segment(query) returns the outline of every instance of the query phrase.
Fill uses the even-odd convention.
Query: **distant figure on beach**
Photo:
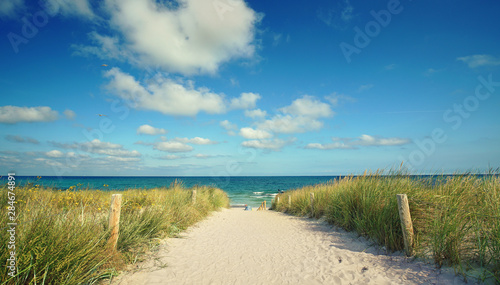
[[[278,193],[281,193],[279,194],[284,193],[284,191],[279,189],[278,188]]]

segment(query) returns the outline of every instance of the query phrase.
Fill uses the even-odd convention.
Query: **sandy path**
[[[335,229],[328,225],[314,220],[289,216],[271,211],[245,211],[241,209],[231,209],[218,212],[190,229],[179,238],[170,239],[162,246],[155,261],[144,262],[137,271],[123,274],[112,282],[119,285],[161,284],[465,284],[449,270],[445,272],[418,261],[411,262],[401,255],[385,255],[378,249],[354,234]]]

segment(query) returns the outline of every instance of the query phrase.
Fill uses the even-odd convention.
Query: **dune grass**
[[[438,266],[449,265],[466,278],[473,276],[482,280],[493,280],[500,284],[500,179],[496,170],[493,175],[483,176],[468,174],[449,176],[438,176],[426,178],[408,175],[403,172],[389,173],[385,176],[383,170],[357,177],[349,176],[339,180],[285,192],[279,195],[279,204],[275,198],[272,207],[275,210],[301,216],[325,217],[328,222],[350,231],[355,231],[392,251],[402,250],[404,245],[397,204],[396,194],[407,194],[415,233],[414,245],[417,256],[433,260]],[[311,215],[310,192],[315,194],[314,207]],[[288,205],[288,196],[292,198]]]
[[[16,247],[18,267],[17,277],[8,279],[6,267],[2,266],[0,277],[1,284],[97,284],[100,280],[109,278],[126,265],[140,260],[148,250],[159,244],[160,239],[175,235],[205,217],[212,211],[229,205],[229,199],[222,190],[211,187],[199,186],[189,189],[184,188],[181,183],[175,182],[168,188],[149,189],[134,189],[118,192],[71,188],[66,191],[47,189],[30,184],[16,189],[17,212]],[[117,193],[122,194],[122,202],[119,237],[116,250],[111,249],[108,242],[110,234],[108,227],[108,220],[111,195]],[[0,192],[0,224],[5,227],[8,223],[7,216],[7,187],[1,187]],[[0,247],[0,260],[5,263],[9,255],[6,242],[1,242]],[[9,239],[6,227],[0,231],[0,240],[5,241]],[[197,189],[196,204],[191,204],[192,189]]]

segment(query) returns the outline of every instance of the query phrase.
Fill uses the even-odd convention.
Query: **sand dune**
[[[387,255],[379,248],[352,233],[333,228],[325,223],[309,219],[294,217],[271,211],[245,211],[240,208],[224,210],[215,213],[206,220],[191,228],[179,238],[168,239],[157,254],[147,262],[138,265],[135,270],[124,273],[114,280],[112,284],[128,285],[153,284],[466,284],[450,270],[441,270],[420,261],[412,261],[399,254]]]

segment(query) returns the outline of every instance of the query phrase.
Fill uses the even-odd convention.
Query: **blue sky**
[[[121,0],[92,1],[43,0],[38,2],[15,0],[0,4],[0,54],[1,58],[0,81],[2,100],[0,104],[0,168],[3,172],[14,171],[19,175],[140,175],[162,176],[231,175],[323,175],[360,174],[366,169],[397,168],[402,162],[412,173],[479,171],[500,166],[500,51],[500,3],[496,1],[356,1],[352,0],[275,3],[271,1],[211,0],[160,1],[146,0]]]

